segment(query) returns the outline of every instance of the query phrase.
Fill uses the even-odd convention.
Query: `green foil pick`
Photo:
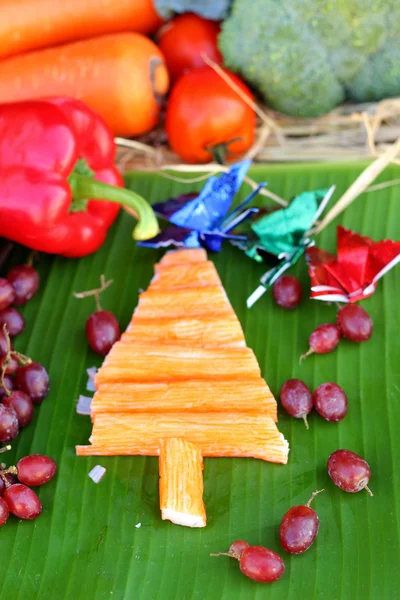
[[[307,247],[313,244],[313,240],[306,235],[321,214],[332,195],[335,189],[333,185],[331,188],[304,192],[294,198],[287,208],[280,209],[262,217],[251,224],[251,229],[257,238],[247,240],[244,244],[240,244],[246,255],[260,263],[266,261],[266,255],[271,254],[279,259],[279,264],[264,274],[260,280],[260,285],[247,300],[247,307],[252,306],[271,285],[288,269],[295,264],[304,253]]]
[[[308,192],[304,192],[294,198],[288,207],[281,209],[262,217],[254,222],[251,227],[258,239],[248,247],[246,254],[261,263],[263,259],[257,252],[258,248],[273,255],[278,256],[283,253],[288,254],[292,253],[294,249],[302,246],[304,236],[313,224],[321,201],[326,197],[329,190],[325,189]]]

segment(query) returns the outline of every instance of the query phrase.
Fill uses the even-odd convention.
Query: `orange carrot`
[[[172,438],[161,441],[159,460],[159,467],[160,479],[159,483],[161,512],[163,520],[169,520],[176,524],[193,527],[206,527],[206,514],[202,497],[203,493],[203,479],[202,475],[203,461],[200,448],[182,439]]]
[[[203,456],[218,457],[251,457],[273,462],[286,464],[288,456],[288,444],[277,428],[272,418],[263,414],[220,412],[198,413],[181,412],[177,413],[107,413],[97,415],[94,421],[92,434],[90,438],[91,446],[76,446],[77,455],[159,455],[160,440],[174,437],[178,437],[199,445]]]
[[[152,0],[0,0],[0,58],[36,49],[110,33],[129,31],[146,34],[154,32],[162,23],[161,17],[156,13]]]
[[[82,100],[102,116],[116,135],[138,135],[152,129],[157,123],[160,111],[159,96],[166,93],[168,86],[168,75],[161,52],[152,41],[142,35],[135,33],[123,33],[105,36],[29,53],[0,61],[0,102],[8,102],[48,96],[69,96]],[[54,2],[58,7],[61,2]]]

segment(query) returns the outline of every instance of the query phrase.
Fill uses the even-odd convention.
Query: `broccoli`
[[[315,117],[328,111],[349,96],[360,100],[400,94],[400,62],[394,58],[400,51],[394,52],[400,30],[400,17],[393,23],[393,12],[399,16],[398,0],[258,0],[250,3],[246,0],[234,0],[232,12],[222,25],[219,44],[227,67],[238,72],[261,93],[271,107],[287,114],[302,117]],[[370,73],[374,73],[374,86],[368,86]],[[391,37],[392,52],[385,50]],[[387,73],[378,71],[387,68]],[[364,92],[369,95],[363,99]]]

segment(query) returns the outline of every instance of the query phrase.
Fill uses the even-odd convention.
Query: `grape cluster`
[[[307,385],[302,381],[298,379],[289,379],[283,385],[281,389],[280,396],[281,404],[288,414],[296,418],[302,418],[308,430],[307,416],[314,407],[319,414],[326,420],[330,422],[337,422],[341,420],[346,416],[348,408],[348,400],[346,395],[342,388],[336,384],[329,382],[321,384],[312,394]]]
[[[14,466],[7,468],[2,463],[0,473],[0,526],[4,525],[7,521],[10,513],[21,519],[30,520],[35,519],[42,512],[42,506],[38,497],[31,487],[40,486],[46,483],[52,479],[56,472],[56,464],[54,460],[47,456],[38,454],[28,456],[23,458]]]
[[[276,581],[282,576],[285,570],[284,560],[278,554],[271,550],[261,546],[251,546],[246,541],[238,540],[231,544],[228,552],[224,553],[211,554],[211,556],[228,556],[234,558],[239,561],[239,567],[243,574],[252,579],[258,582],[269,583]]]
[[[284,515],[280,524],[279,535],[281,544],[285,551],[293,555],[301,554],[310,548],[318,535],[320,522],[316,511],[310,506],[315,496],[325,490],[316,490],[306,504],[293,506]],[[276,552],[261,546],[252,546],[243,540],[237,540],[231,544],[228,552],[214,554],[210,556],[227,556],[238,560],[240,569],[246,576],[258,582],[269,583],[276,581],[284,574],[285,566],[283,559]],[[335,485],[344,491],[354,493],[365,490],[372,496],[372,493],[368,486],[371,473],[369,465],[363,458],[351,451],[341,449],[334,452],[329,456],[327,466],[328,474]]]
[[[19,265],[10,270],[6,278],[0,278],[0,439],[0,443],[7,443],[11,441],[17,436],[19,429],[29,424],[33,417],[34,404],[40,404],[49,391],[49,377],[44,367],[40,363],[35,362],[15,350],[11,339],[23,331],[25,324],[24,318],[12,305],[19,306],[24,304],[33,297],[39,287],[39,276],[36,270],[30,265]]]
[[[360,343],[367,340],[371,337],[373,330],[373,323],[371,318],[363,308],[354,304],[349,304],[339,309],[336,318],[336,324],[329,323],[318,326],[311,334],[309,338],[309,349],[305,354],[300,357],[300,362],[312,353],[323,354],[333,351],[339,343],[341,336],[355,342]]]

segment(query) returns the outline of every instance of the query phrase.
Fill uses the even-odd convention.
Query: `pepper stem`
[[[102,200],[119,204],[128,207],[138,220],[138,222],[133,231],[133,238],[136,240],[144,240],[149,239],[158,234],[159,228],[157,220],[153,210],[146,200],[136,193],[123,188],[110,185],[96,180],[90,177],[73,172],[69,176],[68,180],[72,190],[73,202],[81,202],[89,198],[97,200]]]

